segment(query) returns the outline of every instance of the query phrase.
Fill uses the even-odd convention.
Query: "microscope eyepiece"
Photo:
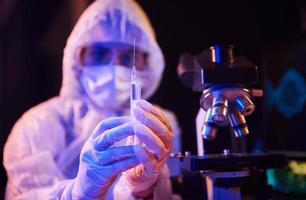
[[[234,59],[233,50],[234,46],[232,45],[215,45],[211,47],[210,46],[211,61],[216,64],[225,64],[225,65],[234,63]]]

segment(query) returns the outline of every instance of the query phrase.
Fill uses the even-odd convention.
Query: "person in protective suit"
[[[171,185],[169,179],[169,172],[166,162],[173,146],[178,146],[179,132],[175,117],[172,113],[152,105],[147,100],[139,100],[135,102],[135,106],[132,111],[135,117],[130,117],[130,85],[134,51],[133,46],[135,40],[135,64],[138,78],[142,86],[142,99],[148,99],[155,92],[160,82],[164,67],[164,58],[155,38],[154,32],[145,14],[139,6],[132,0],[97,0],[86,9],[80,18],[67,41],[63,58],[63,80],[60,95],[36,106],[28,111],[17,121],[12,130],[4,149],[4,164],[8,177],[6,192],[6,199],[136,199],[140,198],[171,199]]]

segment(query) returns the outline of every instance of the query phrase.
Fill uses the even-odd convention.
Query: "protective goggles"
[[[81,48],[79,52],[80,63],[84,66],[94,66],[112,64],[116,64],[124,66],[131,68],[134,64],[138,70],[146,70],[148,65],[148,54],[136,48],[134,49],[132,45],[121,43],[95,43],[93,44],[87,45]]]

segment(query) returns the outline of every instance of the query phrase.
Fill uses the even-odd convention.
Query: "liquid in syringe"
[[[131,101],[138,100],[141,98],[141,86],[137,79],[136,71],[136,67],[134,65],[132,69],[131,82]]]

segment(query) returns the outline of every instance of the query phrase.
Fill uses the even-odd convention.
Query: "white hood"
[[[159,85],[162,75],[164,67],[164,59],[161,50],[156,41],[153,29],[147,17],[138,4],[132,0],[95,0],[85,11],[81,16],[68,39],[64,50],[63,65],[63,80],[60,95],[66,97],[80,98],[87,97],[80,83],[80,63],[79,65],[78,51],[81,47],[89,43],[96,42],[123,42],[133,45],[134,39],[137,47],[149,53],[148,62],[152,77],[150,80],[150,88],[145,88],[143,92],[143,98],[147,99],[155,92]]]

